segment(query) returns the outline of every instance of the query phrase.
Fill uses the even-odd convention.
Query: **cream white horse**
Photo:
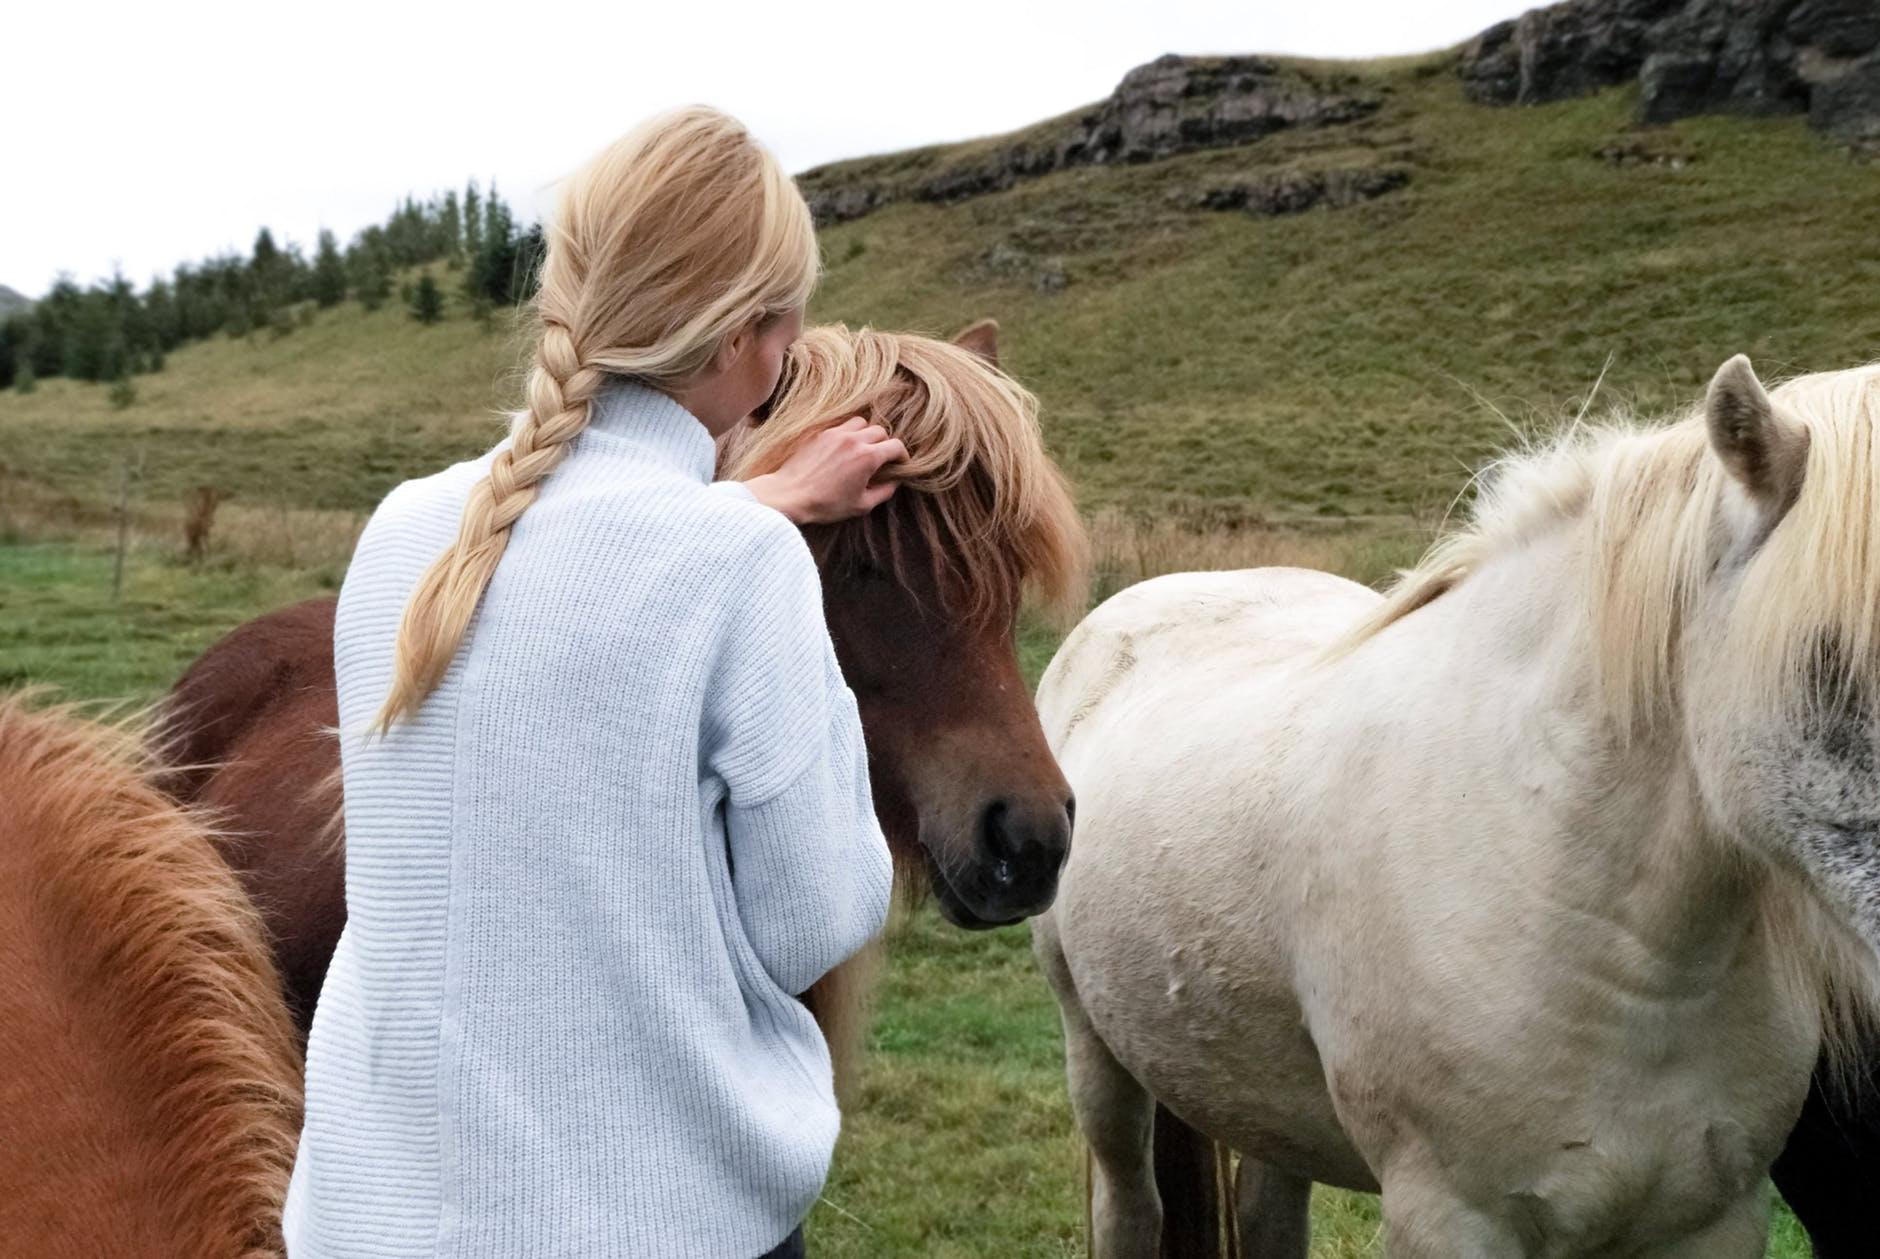
[[[1286,569],[1171,575],[1128,588],[1093,611],[1061,647],[1038,690],[1045,730],[1079,801],[1075,837],[1054,908],[1034,921],[1034,949],[1062,1005],[1073,1108],[1093,1153],[1092,1252],[1096,1259],[1151,1259],[1164,1225],[1151,1145],[1200,1136],[1240,1152],[1239,1240],[1258,1259],[1304,1256],[1311,1182],[1379,1191],[1392,1259],[1630,1257],[1752,1259],[1766,1246],[1769,1165],[1795,1120],[1834,1012],[1871,1008],[1880,928],[1880,775],[1880,367],[1802,377],[1767,394],[1741,356],[1720,369],[1702,406],[1667,428],[1581,427],[1547,448],[1503,461],[1470,524],[1385,597],[1328,574]]]

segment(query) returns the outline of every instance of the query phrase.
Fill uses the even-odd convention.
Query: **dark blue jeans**
[[[802,1226],[800,1225],[775,1248],[763,1255],[758,1259],[805,1259],[805,1244]]]

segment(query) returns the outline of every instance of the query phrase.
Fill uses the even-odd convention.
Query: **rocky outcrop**
[[[1459,68],[1467,95],[1480,102],[1500,104],[1545,102],[1579,95],[1635,78],[1644,58],[1652,26],[1683,6],[1684,0],[1571,0],[1567,3],[1536,9],[1488,28],[1464,47]]]
[[[1191,151],[1247,143],[1285,128],[1335,125],[1363,117],[1378,109],[1379,99],[1348,84],[1329,82],[1266,57],[1186,57],[1170,54],[1128,72],[1113,94],[1090,109],[966,152],[963,156],[915,158],[898,164],[890,174],[870,177],[866,163],[843,163],[806,172],[798,180],[820,226],[856,218],[892,201],[953,202],[1006,188],[1021,180],[1074,166],[1155,161]]]
[[[1815,126],[1839,139],[1861,144],[1880,142],[1880,5],[1873,0],[1569,0],[1491,27],[1463,48],[1459,69],[1468,95],[1479,101],[1502,104],[1554,101],[1635,79],[1640,87],[1639,119],[1650,124],[1708,112],[1807,113]]]
[[[1169,54],[1127,73],[1114,94],[1082,119],[1060,150],[1060,165],[1124,161],[1149,161],[1197,149],[1244,143],[1283,128],[1344,123],[1366,115],[1379,107],[1376,97],[1329,90],[1296,71],[1283,71],[1276,61],[1258,56],[1191,58]]]
[[[1409,170],[1399,167],[1365,167],[1340,169],[1292,169],[1270,172],[1209,189],[1193,196],[1191,204],[1199,208],[1218,210],[1241,210],[1254,215],[1266,216],[1296,213],[1315,208],[1343,208],[1384,195],[1409,183]]]
[[[1070,280],[1061,257],[1040,257],[1023,245],[1009,240],[999,240],[974,259],[969,279],[1024,283],[1040,294],[1053,294],[1063,291]]]

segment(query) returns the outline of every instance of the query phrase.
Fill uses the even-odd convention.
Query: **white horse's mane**
[[[1701,406],[1655,426],[1622,414],[1600,424],[1575,424],[1536,448],[1505,454],[1490,467],[1467,523],[1438,541],[1418,566],[1401,574],[1382,605],[1339,644],[1346,651],[1449,591],[1495,555],[1575,520],[1588,528],[1585,597],[1593,625],[1601,696],[1617,727],[1630,731],[1665,714],[1676,701],[1675,668],[1683,616],[1720,560],[1719,504],[1730,474],[1710,451]],[[1814,697],[1821,645],[1828,640],[1853,676],[1880,681],[1880,363],[1793,378],[1770,391],[1780,414],[1807,429],[1810,441],[1801,491],[1791,509],[1745,566],[1729,634],[1750,697],[1777,712]]]
[[[1719,509],[1730,474],[1710,449],[1701,405],[1654,427],[1622,413],[1601,424],[1575,424],[1537,447],[1504,455],[1491,466],[1466,524],[1438,541],[1418,566],[1401,574],[1381,605],[1330,650],[1340,656],[1453,589],[1492,557],[1571,523],[1585,527],[1584,575],[1600,702],[1622,737],[1656,724],[1678,705],[1677,654],[1685,616],[1725,556]],[[1780,416],[1807,429],[1809,441],[1802,486],[1793,505],[1745,564],[1725,634],[1743,701],[1773,715],[1803,712],[1823,698],[1822,645],[1845,667],[1839,682],[1880,694],[1880,364],[1795,377],[1769,392]],[[1880,970],[1873,953],[1794,879],[1777,871],[1762,916],[1799,989],[1814,993],[1823,1011],[1830,1055],[1848,1080],[1861,1022],[1880,1027]]]

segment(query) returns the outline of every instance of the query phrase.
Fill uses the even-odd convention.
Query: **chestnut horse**
[[[1043,451],[1032,398],[996,368],[996,324],[982,320],[948,343],[919,336],[814,328],[792,349],[773,405],[720,442],[719,475],[744,479],[773,471],[805,440],[837,418],[864,413],[904,442],[910,457],[888,470],[903,486],[867,517],[804,530],[822,573],[827,619],[845,678],[859,701],[876,808],[895,857],[897,892],[910,905],[930,889],[946,919],[968,929],[1010,924],[1049,906],[1070,840],[1070,791],[1047,747],[1015,656],[1014,621],[1026,585],[1058,605],[1082,602],[1085,542],[1062,477]],[[326,732],[337,723],[331,644],[335,602],[329,598],[298,604],[244,624],[210,649],[183,675],[164,704],[173,793],[218,811],[227,824],[222,850],[267,921],[303,1037],[346,915],[336,744]],[[867,949],[804,994],[831,1046],[839,1088],[846,1098],[861,1033],[860,1005],[876,958]]]
[[[33,710],[17,696],[0,700],[0,1098],[0,1251],[34,1259],[257,1259],[282,1253],[278,1222],[299,1126],[301,1062],[259,919],[213,848],[206,828],[147,781],[133,738],[120,728],[84,723],[63,710]]]

